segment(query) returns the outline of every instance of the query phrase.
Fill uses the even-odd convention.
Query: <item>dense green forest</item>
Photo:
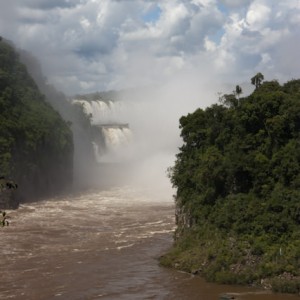
[[[20,185],[16,196],[22,201],[34,200],[40,197],[61,191],[72,182],[73,162],[73,139],[70,125],[62,119],[59,113],[52,108],[47,102],[45,97],[40,91],[35,82],[29,74],[25,65],[21,63],[19,56],[11,44],[1,38],[0,43],[0,175],[7,178],[11,178]]]
[[[48,81],[42,71],[39,61],[29,52],[22,50],[18,50],[21,62],[25,64],[29,73],[32,77],[40,90],[45,96],[48,103],[59,112],[63,119],[67,121],[73,133],[74,153],[74,170],[73,175],[74,187],[79,188],[89,186],[91,179],[91,171],[95,165],[95,158],[93,146],[93,142],[95,139],[95,129],[91,124],[91,116],[86,114],[83,106],[78,104],[73,106],[72,102],[72,98],[68,98],[66,95],[59,91],[52,85]],[[83,99],[87,98],[91,100],[95,97],[100,96],[102,98],[107,95],[112,93],[97,93],[85,96],[75,96],[75,98]]]
[[[241,97],[242,90],[238,85],[235,92],[220,98],[220,103],[184,116],[180,120],[181,135],[183,142],[174,165],[170,170],[170,178],[177,191],[175,198],[177,227],[174,248],[161,259],[162,264],[202,275],[208,280],[223,283],[236,283],[243,284],[258,283],[285,292],[299,292],[300,288],[300,122],[300,80],[292,80],[282,85],[275,81],[263,82],[263,76],[260,72],[250,80],[255,87],[254,93],[246,97]]]

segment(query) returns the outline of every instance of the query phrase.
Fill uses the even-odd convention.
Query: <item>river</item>
[[[9,211],[10,227],[1,228],[0,250],[1,254],[0,268],[0,299],[20,299],[31,300],[62,299],[66,300],[87,299],[192,299],[215,300],[223,293],[236,293],[236,299],[274,300],[299,299],[295,296],[275,294],[247,287],[220,285],[208,283],[200,277],[160,267],[157,259],[171,246],[174,227],[174,206],[171,197],[152,195],[150,190],[137,189],[129,186],[123,186],[99,190],[93,189],[84,192],[71,194],[67,196],[23,205],[17,211]]]

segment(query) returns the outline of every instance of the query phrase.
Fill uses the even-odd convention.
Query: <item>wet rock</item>
[[[0,192],[0,209],[14,209],[18,208],[19,204],[19,202],[16,197],[14,191],[11,189],[5,189]]]

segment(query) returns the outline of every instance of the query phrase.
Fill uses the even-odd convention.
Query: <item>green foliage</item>
[[[18,185],[14,182],[10,180],[5,179],[2,175],[0,178],[0,193],[6,190],[18,189]],[[0,227],[2,227],[9,226],[8,217],[6,212],[0,210]]]
[[[236,85],[235,92],[235,93],[239,98],[240,94],[242,94],[242,88],[238,85]]]
[[[1,192],[8,189],[17,189],[18,187],[18,185],[14,182],[12,180],[8,180],[3,176],[1,176],[0,179],[0,192]]]
[[[180,119],[181,136],[184,142],[178,154],[175,165],[168,170],[171,181],[177,190],[176,201],[177,208],[181,215],[177,216],[178,229],[176,247],[161,260],[170,265],[176,261],[179,267],[191,271],[198,268],[210,280],[229,283],[246,283],[286,272],[291,272],[296,275],[300,275],[299,227],[300,221],[300,111],[300,80],[292,80],[282,86],[276,81],[262,83],[263,75],[258,74],[251,79],[257,90],[246,98],[236,99],[234,95],[225,95],[221,104],[211,106],[204,110],[200,109]],[[236,94],[241,92],[237,85]],[[232,239],[235,243],[225,243]],[[196,246],[197,242],[201,247]]]
[[[45,97],[41,94],[34,81],[29,75],[25,66],[21,63],[17,54],[9,44],[2,40],[0,43],[0,171],[2,175],[15,178],[22,188],[20,192],[24,198],[29,198],[46,194],[50,191],[59,191],[66,183],[72,179],[72,162],[73,150],[72,133],[69,126],[51,106],[46,102]]]
[[[8,217],[5,211],[1,211],[0,209],[0,227],[2,227],[9,226]]]
[[[256,90],[257,89],[261,86],[262,82],[264,79],[264,78],[263,74],[259,72],[260,73],[258,73],[253,77],[251,79],[251,84],[255,85]]]
[[[280,278],[272,280],[271,285],[272,283],[272,289],[274,292],[287,293],[299,294],[300,290],[300,279],[290,280],[292,279],[283,279]]]

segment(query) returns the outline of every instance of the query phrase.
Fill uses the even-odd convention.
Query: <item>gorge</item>
[[[166,104],[159,98],[142,92],[132,99],[130,94],[115,92],[113,96],[102,93],[75,96],[69,99],[41,80],[36,84],[29,75],[11,46],[4,41],[0,41],[1,59],[1,128],[1,170],[5,176],[12,177],[18,182],[21,204],[18,210],[8,212],[12,220],[0,241],[2,252],[0,298],[50,299],[57,297],[63,299],[148,299],[216,299],[220,294],[229,292],[241,299],[286,299],[284,295],[257,288],[209,284],[196,275],[204,275],[209,280],[221,283],[259,284],[274,275],[279,282],[291,277],[297,289],[298,269],[297,261],[299,210],[298,204],[299,168],[299,134],[299,82],[295,80],[282,86],[277,82],[266,82],[248,98],[229,97],[231,102],[197,110],[180,119],[180,124],[184,143],[169,174],[177,190],[175,208],[172,197],[172,190],[165,173],[167,167],[172,165],[178,141],[174,137],[173,123],[168,112],[174,108],[173,98]],[[169,252],[175,228],[174,210],[176,210],[177,225],[175,246]],[[159,267],[157,258],[166,252],[159,261],[175,271]],[[38,74],[28,65],[33,78]],[[68,190],[74,173],[75,184]],[[258,264],[248,264],[249,258]],[[183,112],[176,107],[177,114]],[[190,272],[181,274],[178,270]]]

